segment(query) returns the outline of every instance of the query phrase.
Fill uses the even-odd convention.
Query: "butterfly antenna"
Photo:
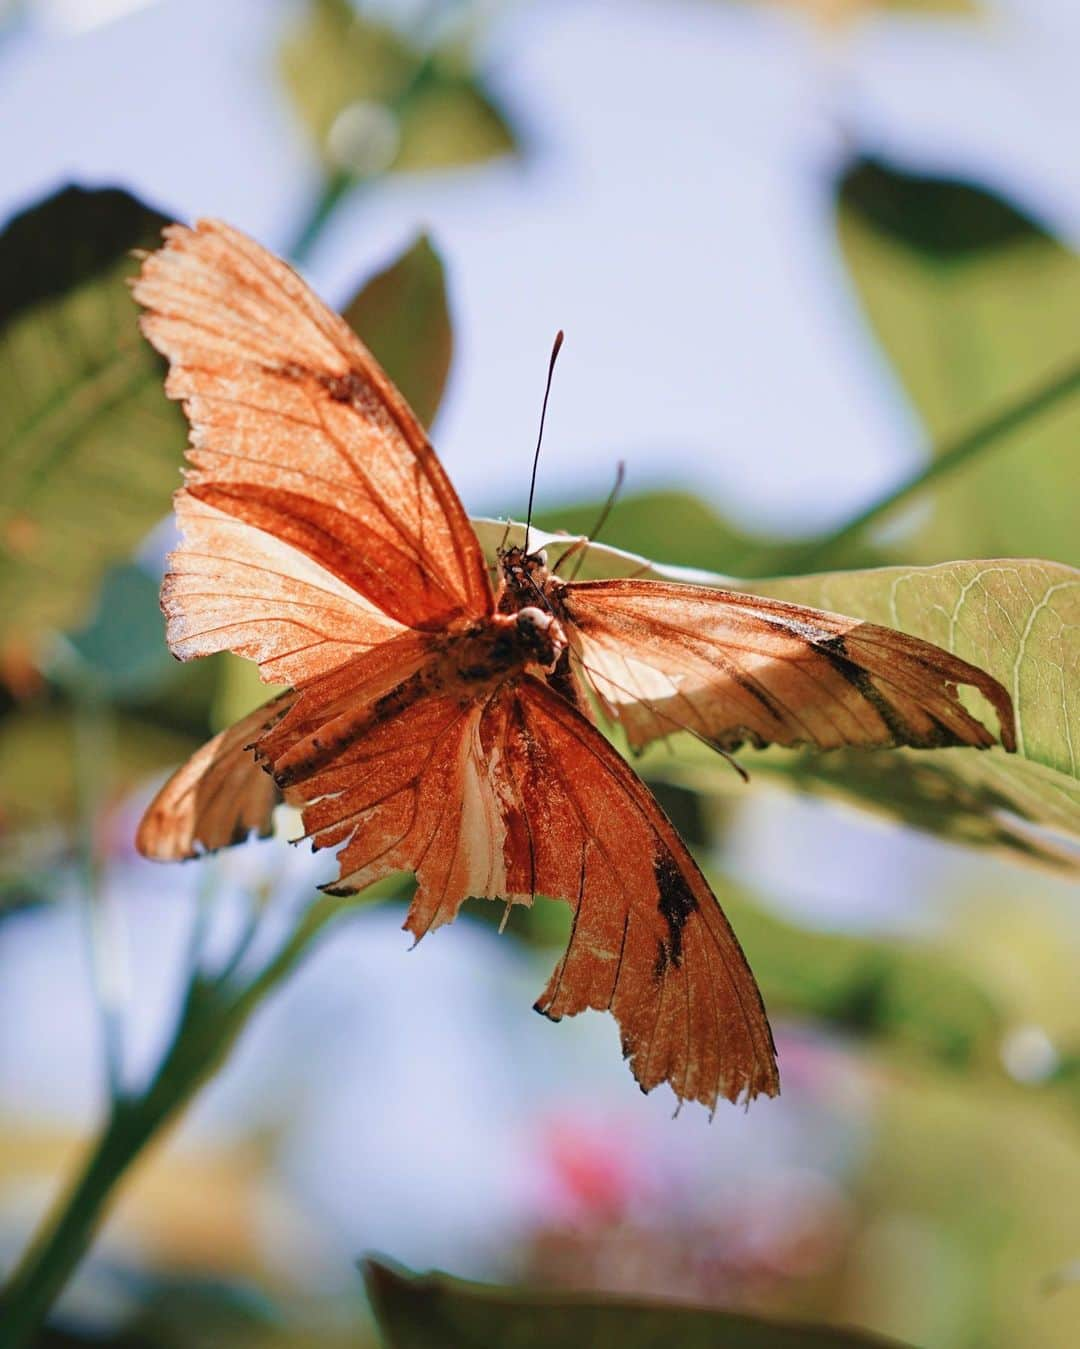
[[[586,537],[591,543],[596,541],[614,506],[619,495],[625,479],[625,462],[621,460],[617,462],[615,482],[602,508],[596,523]],[[584,562],[587,552],[587,546],[583,546],[574,568],[567,581],[572,583],[576,578]]]
[[[540,450],[542,442],[546,413],[555,363],[564,339],[564,333],[560,328],[555,337],[551,353],[541,414],[537,441],[532,468],[528,505],[525,538],[525,553],[529,554],[529,537]]]

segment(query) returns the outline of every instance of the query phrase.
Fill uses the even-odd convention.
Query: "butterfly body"
[[[739,944],[705,878],[656,801],[597,726],[597,711],[622,727],[633,749],[684,730],[714,745],[991,746],[995,737],[958,699],[957,685],[972,684],[994,705],[1006,749],[1015,743],[1010,699],[998,682],[947,652],[872,624],[749,595],[646,580],[576,582],[556,574],[578,541],[549,569],[544,552],[501,550],[494,587],[475,532],[421,425],[365,347],[286,265],[233,229],[214,221],[167,229],[165,247],[147,258],[135,287],[145,335],[170,361],[166,392],[182,401],[193,429],[186,483],[174,500],[183,543],[171,556],[161,592],[168,644],[181,660],[227,650],[256,661],[263,679],[290,688],[213,739],[166,783],[142,819],[136,843],[148,857],[189,858],[268,830],[278,794],[301,810],[306,838],[338,856],[330,893],[351,894],[394,872],[413,872],[418,883],[404,926],[417,938],[452,919],[469,897],[526,905],[542,895],[571,905],[570,941],[536,1007],[553,1020],[591,1008],[613,1012],[624,1051],[643,1091],[667,1081],[677,1097],[707,1104],[778,1092],[775,1050],[758,989]]]

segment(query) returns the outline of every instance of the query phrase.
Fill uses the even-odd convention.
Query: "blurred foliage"
[[[430,427],[440,404],[450,370],[453,348],[453,339],[442,260],[427,235],[420,235],[411,247],[383,271],[372,277],[342,311],[345,319],[371,349],[425,427]]]
[[[327,175],[362,179],[393,171],[451,168],[484,161],[515,149],[515,136],[506,118],[471,67],[468,53],[452,43],[436,47],[356,11],[348,0],[309,0],[301,23],[283,44],[280,60],[286,86],[321,155]]]
[[[418,1276],[378,1259],[364,1261],[365,1283],[389,1349],[532,1349],[548,1349],[552,1346],[617,1346],[621,1349],[666,1349],[673,1344],[693,1349],[847,1349],[896,1344],[868,1333],[825,1326],[795,1325],[733,1313],[661,1303],[623,1302],[599,1297],[548,1294],[469,1283],[439,1273]]]
[[[137,331],[135,307],[124,283],[135,267],[130,250],[157,244],[165,218],[120,190],[87,191],[72,186],[14,218],[0,237],[0,638],[0,649],[14,647],[36,656],[43,633],[82,618],[106,563],[125,558],[166,508],[171,493],[179,484],[179,468],[186,435],[181,414],[162,395],[163,364]]]
[[[867,316],[933,442],[941,444],[1079,361],[1076,314],[1080,305],[1080,258],[1012,203],[982,187],[954,179],[913,174],[877,159],[857,158],[836,183],[839,241]],[[929,495],[933,518],[895,544],[905,560],[925,562],[958,557],[1037,556],[1080,564],[1080,535],[1075,522],[1080,481],[1080,404],[1075,398],[945,479]]]
[[[1061,564],[1033,561],[959,562],[924,568],[883,568],[745,582],[697,568],[667,566],[605,544],[588,544],[581,577],[636,575],[745,589],[895,627],[950,650],[999,678],[1014,698],[1018,737],[1018,753],[966,749],[825,753],[777,749],[741,754],[748,771],[807,790],[838,796],[952,840],[1002,848],[1014,856],[1070,870],[1077,866],[1080,835],[1080,770],[1072,748],[1080,738],[1080,689],[1071,674],[1080,668],[1080,572]],[[735,780],[728,765],[700,743],[680,736],[678,756],[668,756],[661,746],[645,753],[640,762],[645,771],[703,789],[731,790]],[[492,556],[506,532],[506,522],[475,521],[484,549]],[[571,541],[533,529],[532,547],[546,546],[551,564]],[[993,726],[993,715],[973,692],[969,704]],[[671,538],[681,537],[685,557],[695,536],[681,532],[675,520]],[[507,536],[512,543],[524,540],[524,526],[513,524]]]
[[[648,558],[661,558],[670,564],[703,567],[719,572],[730,571],[741,575],[778,574],[788,571],[787,561],[797,557],[802,544],[771,536],[751,534],[720,515],[711,505],[689,492],[669,489],[621,495],[602,532],[605,542]],[[572,503],[534,511],[534,525],[542,530],[590,537],[599,516],[602,503]]]
[[[1047,1096],[1039,1091],[1018,1092],[984,1078],[967,1079],[961,1091],[950,1080],[912,1068],[890,1074],[877,1095],[870,1149],[859,1170],[853,1197],[859,1214],[839,1303],[852,1318],[873,1314],[874,1324],[914,1343],[948,1349],[1062,1349],[1076,1340],[1077,1312],[1074,1295],[1046,1296],[1046,1278],[1080,1244],[1080,1154],[1076,1146],[1075,1120],[1046,1108]]]
[[[771,1016],[816,1022],[902,1052],[911,1062],[922,1060],[947,1069],[988,1072],[1000,1077],[999,1047],[1012,1014],[994,981],[964,969],[959,953],[941,949],[940,935],[934,942],[820,931],[786,920],[753,901],[726,880],[713,874],[712,881],[756,975]]]

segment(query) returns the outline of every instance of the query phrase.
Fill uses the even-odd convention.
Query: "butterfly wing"
[[[781,601],[734,592],[648,580],[613,580],[573,584],[561,591],[577,668],[637,748],[684,728],[728,750],[742,744],[813,745],[819,748],[965,745],[986,748],[995,742],[992,733],[961,704],[956,686],[974,686],[995,708],[1005,749],[1016,748],[1012,703],[1005,688],[983,671],[936,646],[888,628]]]
[[[281,797],[273,781],[254,760],[250,745],[288,711],[294,695],[285,693],[263,705],[205,744],[168,779],[144,814],[136,835],[136,846],[143,855],[163,862],[186,859],[243,841],[254,831],[263,838],[271,833],[271,814]]]
[[[348,894],[396,871],[415,871],[418,885],[405,925],[417,938],[451,919],[470,895],[528,903],[537,893],[567,901],[575,911],[569,946],[536,1007],[554,1020],[590,1008],[611,1009],[620,1024],[624,1051],[643,1090],[667,1080],[678,1097],[715,1105],[717,1099],[777,1093],[778,1083],[772,1040],[758,990],[740,947],[701,873],[652,796],[600,733],[559,695],[527,675],[471,700],[451,692],[428,692],[422,675],[375,700],[354,693],[348,715],[289,714],[259,745],[288,800],[303,807],[304,824],[316,847],[339,847],[340,877],[330,892]],[[373,711],[366,719],[347,721],[361,702]],[[376,702],[393,709],[391,715],[375,715]]]
[[[435,629],[459,615],[487,614],[493,602],[483,557],[470,523],[425,434],[399,393],[345,321],[328,309],[291,269],[245,236],[221,223],[202,221],[194,228],[169,226],[164,247],[146,258],[133,292],[145,309],[142,331],[171,364],[165,391],[183,402],[192,428],[186,484],[176,504],[187,541],[172,557],[163,595],[174,649],[186,658],[226,647],[260,659],[265,677],[299,681],[330,667],[348,649],[358,651],[404,627]]]

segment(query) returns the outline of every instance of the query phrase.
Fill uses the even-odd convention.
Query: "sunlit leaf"
[[[671,1304],[625,1301],[593,1295],[549,1294],[470,1283],[441,1274],[416,1275],[382,1260],[369,1259],[363,1263],[367,1289],[389,1349],[479,1349],[497,1345],[502,1349],[548,1349],[554,1345],[617,1346],[621,1349],[707,1349],[850,1349],[895,1343],[862,1331],[788,1323],[728,1312]]]
[[[155,521],[167,512],[170,493],[177,486],[185,432],[178,412],[163,396],[161,363],[136,330],[136,311],[125,284],[135,265],[129,250],[157,243],[164,218],[122,191],[68,188],[14,219],[0,237],[0,645],[16,642],[33,649],[44,632],[83,620],[106,564],[124,558]]]
[[[1075,843],[1080,840],[1080,680],[1080,571],[1057,563],[1026,560],[949,563],[927,568],[892,568],[791,578],[755,584],[757,592],[814,605],[894,627],[938,644],[993,674],[1012,694],[1016,716],[1018,749],[1014,756],[999,750],[900,751],[916,772],[934,767],[940,753],[942,771],[985,803],[991,815],[1006,809]],[[807,755],[798,770],[805,773]]]
[[[775,749],[741,756],[752,776],[841,797],[957,841],[1000,848],[1020,857],[1072,869],[1080,863],[1080,682],[1080,572],[1063,564],[1032,560],[964,561],[923,568],[885,568],[745,582],[700,569],[659,564],[602,544],[589,544],[581,576],[640,576],[751,590],[894,627],[938,644],[990,672],[1012,693],[1017,717],[1018,753],[962,749],[825,754]],[[697,742],[687,742],[674,757],[654,751],[645,757],[645,766],[697,786],[731,787],[731,770]],[[477,521],[484,549],[492,556],[507,528],[501,521]],[[573,540],[532,530],[532,547],[546,545],[551,563]],[[524,529],[515,523],[507,538],[521,543]]]
[[[281,51],[281,68],[289,93],[315,141],[329,173],[367,177],[391,170],[420,170],[452,167],[480,162],[513,150],[516,142],[506,118],[455,50],[429,51],[403,33],[356,12],[348,0],[309,0],[299,27],[288,36]]]
[[[368,345],[425,426],[430,426],[437,412],[451,366],[453,339],[442,261],[426,235],[421,235],[414,244],[387,268],[369,280],[344,309],[343,316]]]
[[[925,425],[928,440],[940,445],[1080,361],[1080,258],[1016,206],[982,187],[950,179],[915,175],[875,160],[859,159],[847,169],[837,186],[837,219],[840,242],[867,316]],[[923,562],[958,556],[1038,555],[1080,563],[1080,532],[1076,527],[1080,480],[1076,447],[1080,440],[1080,398],[1033,420],[937,485],[929,495],[933,519],[902,543],[904,557]]]

